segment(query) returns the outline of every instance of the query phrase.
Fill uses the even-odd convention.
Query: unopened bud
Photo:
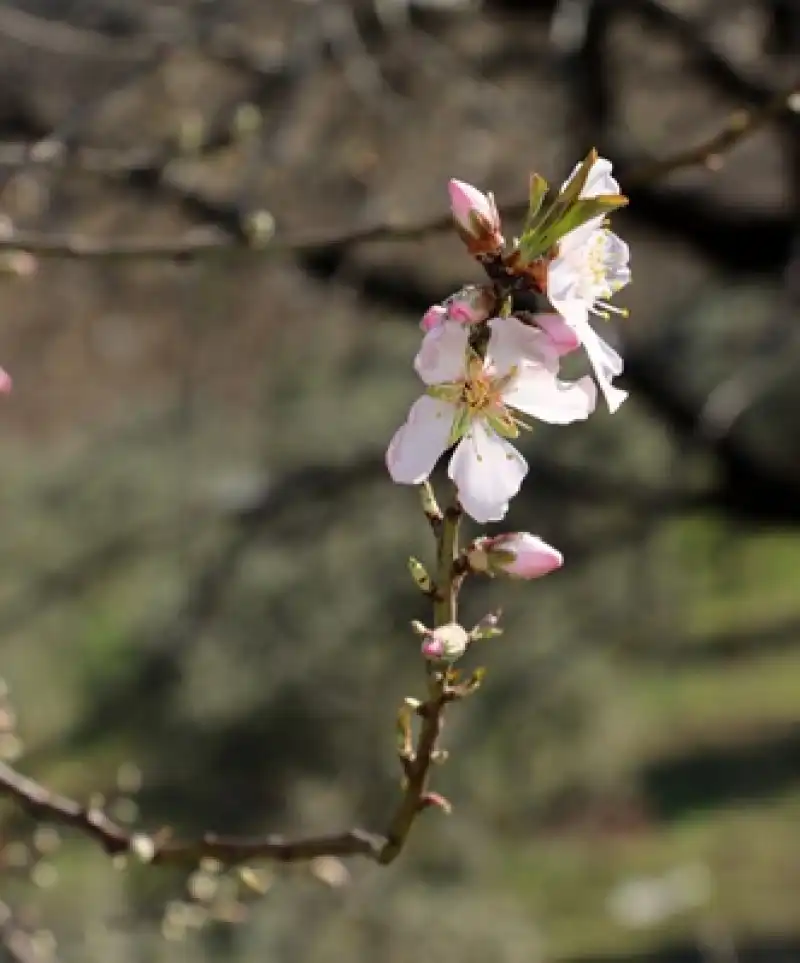
[[[475,324],[487,320],[494,312],[497,299],[492,289],[485,285],[467,285],[449,297],[444,303],[448,319],[465,324]]]
[[[490,574],[500,574],[522,579],[535,579],[551,572],[563,565],[563,557],[561,553],[538,537],[527,533],[509,533],[501,535],[479,539],[468,549],[467,556],[470,564],[476,571],[486,571]]]
[[[424,657],[430,661],[443,662],[454,662],[464,654],[470,642],[469,634],[463,627],[456,623],[448,623],[424,634],[421,650]]]
[[[502,235],[499,215],[493,196],[489,194],[485,195],[472,185],[455,179],[449,182],[449,193],[452,214],[463,240],[467,242],[470,252],[476,254],[491,254],[498,253],[505,243]]]
[[[446,307],[440,304],[437,304],[430,307],[423,316],[420,322],[420,326],[423,331],[427,332],[439,327],[448,319],[448,313]]]

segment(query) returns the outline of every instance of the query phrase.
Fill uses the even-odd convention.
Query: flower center
[[[483,411],[499,400],[491,379],[481,372],[476,376],[470,377],[463,383],[462,392],[462,401],[470,410],[474,414]]]
[[[605,260],[606,238],[606,231],[598,231],[589,244],[588,255],[586,265],[589,283],[597,292],[597,297],[609,297],[612,293],[608,285]]]

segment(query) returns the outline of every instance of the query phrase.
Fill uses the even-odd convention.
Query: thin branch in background
[[[122,42],[97,31],[76,27],[64,22],[43,18],[3,2],[0,6],[0,35],[26,46],[56,54],[103,61],[110,63],[118,63],[128,61],[145,62],[152,54],[152,42]]]
[[[291,140],[290,133],[296,116],[297,106],[304,89],[303,84],[322,62],[324,31],[322,25],[315,21],[312,25],[305,21],[296,29],[285,58],[285,67],[281,80],[283,89],[277,101],[276,114],[273,118],[273,128],[268,132],[262,128],[263,116],[258,102],[265,99],[265,81],[260,81],[250,104],[251,115],[248,119],[252,128],[246,138],[246,150],[247,154],[244,173],[236,192],[238,208],[248,210],[252,208],[251,200],[264,169],[271,165],[278,165],[290,161]],[[241,123],[243,110],[248,110],[243,106],[238,118]]]
[[[620,0],[619,7],[625,7],[640,15],[644,21],[673,36],[707,74],[714,79],[719,87],[735,98],[758,107],[763,106],[773,98],[774,90],[755,77],[747,75],[726,56],[693,19],[684,16],[661,0]]]
[[[68,113],[62,122],[49,134],[29,146],[27,153],[20,164],[12,168],[0,169],[0,195],[6,189],[11,181],[42,165],[48,166],[56,160],[61,160],[75,149],[77,138],[88,121],[115,95],[125,90],[161,65],[171,47],[165,43],[152,46],[149,56],[136,60],[117,80],[94,97],[86,101],[79,101]]]
[[[369,51],[361,34],[353,9],[346,2],[324,3],[318,11],[324,36],[334,56],[338,60],[346,80],[352,89],[366,105],[383,113],[394,112],[403,105],[403,101],[387,82],[375,58]]]
[[[314,254],[367,242],[385,240],[414,240],[451,228],[452,220],[450,212],[442,212],[428,219],[408,224],[384,222],[359,227],[323,237],[276,239],[267,244],[249,244],[245,235],[238,237],[212,227],[199,227],[177,238],[105,239],[76,234],[60,235],[42,232],[7,230],[0,238],[0,250],[23,250],[39,257],[94,259],[156,259],[179,260],[248,252],[276,255],[289,253]],[[704,142],[659,160],[635,165],[620,175],[622,181],[640,187],[658,180],[676,171],[700,165],[708,166],[711,158],[719,159],[768,122],[786,112],[800,110],[800,87],[778,94],[766,108],[738,112],[717,132]],[[505,216],[517,216],[527,209],[527,199],[501,204]]]
[[[625,176],[626,185],[635,187],[657,181],[676,171],[701,166],[716,171],[722,164],[724,155],[729,153],[744,140],[752,136],[772,121],[789,114],[800,114],[800,86],[786,91],[781,91],[763,106],[750,109],[742,109],[731,114],[723,126],[709,138],[692,147],[681,150],[668,157],[639,165]]]

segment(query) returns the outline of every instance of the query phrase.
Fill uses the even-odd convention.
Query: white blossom
[[[490,338],[483,358],[469,344],[469,328],[449,320],[426,334],[414,365],[427,390],[412,406],[405,424],[395,433],[387,452],[387,466],[394,481],[403,484],[419,484],[429,476],[442,454],[455,444],[448,471],[465,511],[480,523],[503,519],[511,498],[518,493],[529,466],[510,442],[525,425],[516,412],[559,425],[587,418],[596,404],[596,388],[589,377],[570,384],[558,380],[558,352],[542,330],[527,326],[513,316],[489,320]]]
[[[558,246],[558,253],[549,263],[547,278],[547,295],[554,308],[576,332],[583,345],[610,410],[616,411],[628,394],[612,385],[613,379],[622,372],[622,358],[595,331],[589,322],[590,315],[608,319],[610,312],[625,313],[607,303],[610,298],[630,281],[629,248],[619,237],[606,228],[604,215],[599,215],[563,237]],[[582,198],[619,194],[619,185],[611,175],[612,163],[600,157],[593,165],[581,194]],[[574,171],[564,186],[575,176]]]

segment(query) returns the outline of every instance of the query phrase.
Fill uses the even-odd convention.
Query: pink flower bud
[[[581,344],[580,338],[571,326],[557,313],[545,313],[534,315],[533,319],[538,327],[543,331],[552,345],[560,355],[565,355],[577,349]]]
[[[421,328],[425,333],[438,327],[448,318],[448,313],[446,308],[442,305],[437,304],[430,307],[424,315],[420,323]]]
[[[422,656],[431,661],[454,662],[463,655],[469,645],[469,636],[465,629],[456,623],[450,623],[429,631],[424,635],[421,648]]]
[[[448,319],[464,324],[474,324],[482,322],[491,317],[496,306],[496,298],[491,289],[485,286],[468,285],[449,297],[445,303]]]
[[[538,537],[527,533],[509,533],[479,540],[474,554],[482,553],[486,560],[490,571],[522,579],[535,579],[551,572],[563,565],[563,555]]]
[[[421,320],[420,327],[426,333],[441,326],[445,321],[452,321],[462,324],[475,324],[489,319],[494,313],[496,306],[496,297],[490,286],[467,285],[448,297],[443,304],[437,304],[430,307]]]
[[[4,369],[0,369],[0,394],[7,394],[11,392],[12,388],[12,379]]]
[[[504,245],[499,215],[492,194],[485,195],[472,185],[452,178],[448,186],[452,215],[465,240],[475,242],[473,253],[494,253]]]

